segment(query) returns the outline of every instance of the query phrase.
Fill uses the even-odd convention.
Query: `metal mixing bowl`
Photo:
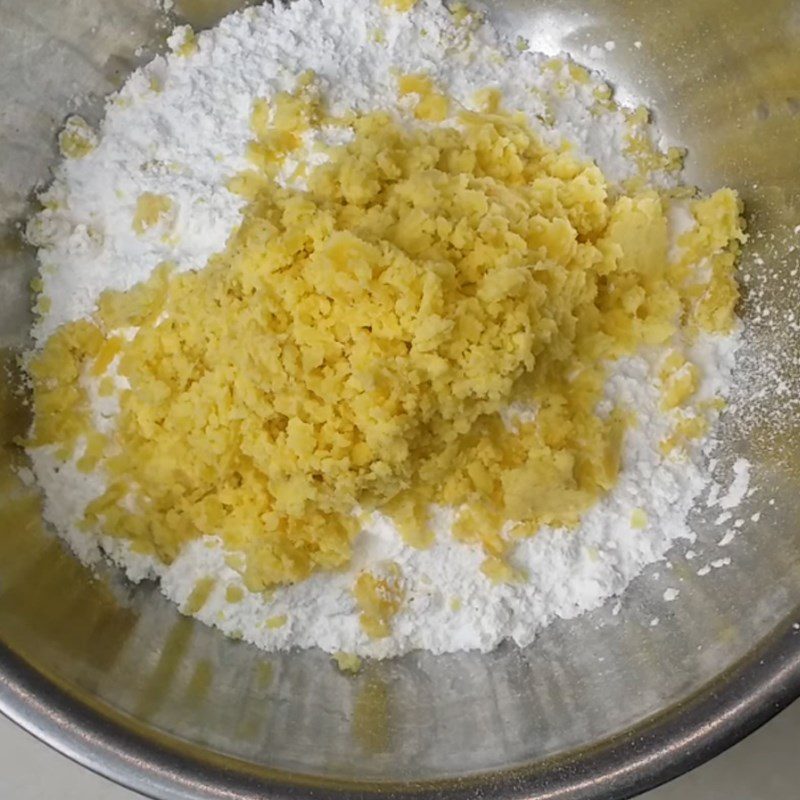
[[[756,294],[764,296],[773,320],[800,304],[790,276],[798,263],[793,226],[800,222],[800,7],[791,0],[592,0],[494,0],[492,12],[509,30],[547,51],[568,50],[586,64],[603,67],[627,101],[649,104],[670,141],[690,146],[689,178],[707,189],[730,184],[745,197],[752,237],[742,263],[750,288],[741,308],[750,330],[745,352],[752,366],[766,353],[772,366],[747,381],[727,422],[716,475],[728,480],[735,456],[751,459],[756,490],[735,513],[745,521],[732,545],[722,550],[712,510],[695,514],[698,560],[657,565],[634,583],[621,605],[551,626],[529,649],[435,657],[422,653],[368,667],[356,677],[345,677],[320,651],[267,655],[181,617],[152,587],[129,588],[113,573],[93,578],[42,528],[38,497],[13,472],[25,460],[13,441],[28,425],[13,356],[27,341],[33,255],[20,241],[18,223],[29,213],[31,192],[46,181],[55,156],[53,135],[67,113],[77,110],[96,120],[103,97],[164,42],[168,24],[162,12],[139,0],[0,0],[0,337],[3,365],[0,404],[0,707],[12,719],[74,759],[128,786],[158,798],[204,798],[317,796],[623,798],[701,763],[763,722],[800,692],[800,521],[800,419],[785,393],[771,392],[771,369],[797,390],[798,334],[754,312]],[[194,0],[176,9],[200,26],[237,3]],[[733,565],[699,576],[697,566],[726,555]],[[664,605],[665,576],[682,590],[677,601]],[[614,50],[589,48],[614,40]]]

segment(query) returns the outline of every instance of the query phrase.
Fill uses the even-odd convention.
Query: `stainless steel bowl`
[[[606,71],[626,100],[652,106],[667,137],[690,148],[689,177],[705,188],[732,184],[746,200],[752,239],[742,265],[750,288],[741,308],[750,332],[744,354],[751,364],[768,358],[772,369],[752,370],[728,419],[717,472],[725,480],[737,455],[751,459],[756,490],[736,513],[746,521],[734,543],[722,552],[713,512],[696,512],[699,560],[673,559],[671,581],[680,580],[681,597],[667,606],[661,600],[667,566],[657,565],[634,583],[616,616],[608,606],[580,619],[553,625],[529,649],[435,657],[421,653],[368,667],[356,677],[346,677],[319,651],[266,655],[183,618],[151,587],[129,588],[112,573],[92,578],[40,523],[39,499],[13,472],[25,460],[13,440],[28,424],[13,355],[26,344],[33,255],[20,241],[18,225],[54,159],[54,133],[66,114],[76,110],[96,119],[103,95],[117,87],[129,71],[163,43],[169,23],[153,4],[127,0],[0,0],[0,342],[3,364],[0,405],[0,708],[14,720],[79,762],[137,790],[160,798],[353,797],[440,797],[621,798],[642,791],[706,760],[769,718],[800,692],[800,424],[796,404],[772,389],[774,370],[797,391],[799,334],[753,312],[763,295],[773,320],[800,306],[795,281],[787,280],[798,262],[800,194],[800,6],[790,0],[690,0],[668,3],[645,0],[495,0],[490,9],[502,24],[546,51],[566,50]],[[205,25],[236,2],[179,2],[177,12]],[[728,554],[734,564],[699,577],[696,566]],[[587,46],[612,40],[617,46],[598,63]]]

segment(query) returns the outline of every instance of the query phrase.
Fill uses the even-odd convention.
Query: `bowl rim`
[[[757,729],[800,696],[800,621],[800,605],[751,651],[697,690],[670,707],[601,742],[524,766],[450,779],[407,783],[359,782],[298,775],[262,767],[192,745],[153,729],[100,701],[91,702],[54,678],[38,671],[0,641],[0,711],[19,726],[71,760],[120,785],[157,800],[205,800],[274,798],[282,800],[317,796],[332,800],[357,796],[366,800],[391,797],[427,800],[464,800],[481,797],[538,800],[624,800],[668,781],[704,763]]]

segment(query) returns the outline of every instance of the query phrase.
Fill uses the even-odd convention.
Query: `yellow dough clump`
[[[390,562],[381,576],[368,572],[361,573],[355,582],[353,594],[361,611],[360,618],[361,627],[371,638],[383,638],[391,634],[391,621],[400,609],[404,596],[401,571],[396,563]]]
[[[663,364],[660,377],[663,385],[663,394],[661,408],[665,411],[674,409],[684,405],[697,389],[700,376],[699,368],[690,362],[679,352],[674,351],[668,355]]]
[[[184,26],[180,31],[183,37],[180,43],[176,43],[174,51],[179,57],[188,57],[196,53],[198,49],[197,38],[193,29],[189,26]]]
[[[338,651],[332,656],[340,672],[353,675],[357,674],[361,669],[363,660],[354,654],[341,651]]]
[[[625,428],[636,409],[597,413],[607,363],[644,345],[665,345],[683,329],[730,330],[737,293],[732,269],[741,232],[738,198],[727,189],[692,205],[696,226],[682,237],[678,260],[668,258],[667,215],[670,199],[650,189],[618,195],[595,165],[581,161],[568,147],[545,146],[520,115],[503,111],[496,93],[484,112],[466,111],[439,123],[439,100],[423,124],[388,111],[337,119],[325,118],[308,74],[297,91],[255,104],[250,171],[230,183],[249,200],[242,223],[223,250],[193,272],[174,273],[165,263],[143,285],[102,296],[94,320],[69,323],[57,331],[31,363],[36,418],[32,445],[56,444],[67,458],[82,437],[94,436],[85,468],[103,467],[109,488],[88,506],[85,522],[169,563],[194,538],[219,535],[227,551],[243,554],[238,567],[249,590],[260,590],[347,565],[359,527],[356,510],[391,515],[409,544],[430,545],[430,504],[448,504],[460,509],[454,536],[481,545],[486,553],[485,572],[495,581],[523,580],[506,559],[515,537],[532,535],[542,524],[571,526],[616,481]],[[120,392],[117,429],[106,438],[93,433],[82,375],[102,376],[112,361],[130,386]],[[402,599],[399,578],[388,583],[366,573],[353,587],[369,634],[383,636]],[[324,123],[352,130],[351,141],[325,150],[328,160],[311,167],[305,160],[302,133]],[[425,76],[405,76],[398,89],[425,98],[442,97]],[[499,414],[513,402],[536,408],[534,418],[510,429]],[[304,186],[283,185],[276,177],[291,153]],[[673,382],[666,405],[679,405],[694,391],[692,385]],[[149,200],[140,225],[153,219]]]
[[[97,144],[97,135],[83,118],[77,115],[73,115],[68,118],[58,137],[59,148],[62,155],[67,158],[79,159],[84,157],[93,151]]]
[[[413,94],[417,96],[417,100],[414,110],[414,114],[417,119],[433,122],[441,122],[448,116],[449,102],[446,96],[437,91],[430,77],[422,74],[413,74],[409,75],[401,75],[398,79],[399,96]]]
[[[173,207],[171,199],[167,196],[146,192],[138,197],[132,224],[132,228],[136,233],[141,235],[157,225],[169,215]]]
[[[197,581],[182,610],[186,615],[193,615],[200,611],[207,601],[215,587],[217,581],[212,577],[203,577]]]
[[[407,12],[413,9],[418,0],[381,0],[381,3],[384,7],[393,9],[400,12]]]

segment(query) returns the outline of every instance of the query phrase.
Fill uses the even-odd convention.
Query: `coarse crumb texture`
[[[742,234],[737,197],[727,189],[694,201],[677,185],[678,151],[660,152],[645,112],[619,109],[602,81],[574,64],[509,47],[475,14],[436,3],[299,2],[248,10],[199,35],[180,28],[171,36],[172,54],[136,72],[110,104],[99,136],[74,117],[60,138],[64,159],[28,234],[41,248],[38,349],[30,358],[35,416],[29,447],[50,518],[87,562],[106,552],[136,580],[154,576],[183,611],[268,649],[317,645],[347,660],[354,654],[383,657],[422,647],[437,652],[494,646],[506,637],[525,645],[552,618],[575,616],[617,592],[679,537],[691,537],[685,517],[706,483],[701,441],[723,404],[733,366],[736,289],[732,271]]]

